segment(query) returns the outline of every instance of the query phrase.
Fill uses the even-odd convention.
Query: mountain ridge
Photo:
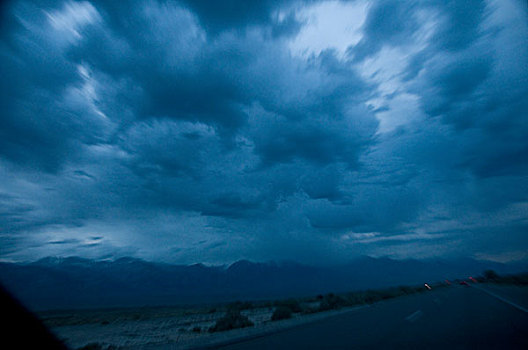
[[[76,257],[48,257],[29,263],[0,263],[0,282],[29,307],[36,310],[78,308],[196,304],[205,304],[238,300],[292,297],[337,292],[440,281],[445,279],[462,278],[479,274],[486,269],[493,269],[501,273],[517,272],[518,267],[492,262],[485,262],[469,259],[461,262],[436,260],[427,261],[417,260],[398,260],[383,258],[362,257],[341,265],[327,266],[306,265],[294,262],[254,262],[247,260],[240,260],[228,265],[178,265],[146,261],[138,258],[127,257],[114,260],[93,260]]]

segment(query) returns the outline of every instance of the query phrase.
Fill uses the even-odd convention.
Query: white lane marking
[[[488,294],[509,305],[514,307],[523,312],[528,313],[528,309],[525,308],[519,305],[500,296],[492,292],[482,288],[478,287],[474,285],[471,285],[471,287],[482,291]]]
[[[420,310],[417,310],[417,311],[406,317],[405,320],[409,322],[414,322],[420,318],[423,314],[424,313]]]

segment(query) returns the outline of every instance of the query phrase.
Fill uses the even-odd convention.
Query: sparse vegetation
[[[299,301],[291,298],[289,299],[277,301],[274,303],[276,307],[283,307],[288,308],[291,312],[292,313],[299,313],[303,311]]]
[[[254,308],[254,304],[250,302],[246,301],[242,302],[243,301],[235,301],[227,306],[228,310],[240,311]]]
[[[292,312],[290,308],[286,306],[278,306],[273,313],[270,320],[275,321],[286,319],[288,319],[292,317]]]
[[[324,295],[318,295],[314,298],[305,300],[312,302],[319,302],[319,306],[315,308],[313,307],[306,307],[301,311],[306,314],[330,310],[339,309],[343,307],[348,307],[365,304],[371,304],[376,302],[401,296],[411,294],[427,291],[423,286],[400,286],[398,287],[376,290],[371,290],[352,292],[337,295],[332,293]],[[436,289],[442,285],[435,285]]]
[[[242,315],[239,310],[228,310],[224,316],[218,320],[215,325],[209,329],[209,332],[216,332],[225,331],[238,328],[242,328],[249,327],[254,325],[247,316]]]
[[[319,311],[323,311],[335,309],[338,309],[345,306],[349,306],[349,303],[342,297],[331,293],[324,296],[319,306]]]
[[[511,275],[500,275],[492,270],[487,270],[483,272],[483,277],[478,278],[479,282],[485,282],[499,284],[526,286],[528,285],[528,273],[524,273]]]
[[[484,279],[487,281],[496,281],[499,277],[499,275],[493,270],[485,270],[483,276],[484,274]]]

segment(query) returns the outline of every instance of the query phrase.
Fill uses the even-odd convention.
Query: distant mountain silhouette
[[[321,293],[336,292],[439,281],[479,274],[486,269],[494,269],[500,273],[512,271],[513,267],[501,264],[464,259],[453,261],[432,260],[428,261],[362,257],[345,264],[326,267],[304,265],[292,262],[255,263],[243,259],[228,266],[208,266],[197,264],[188,266],[149,262],[133,258],[121,258],[114,261],[96,261],[76,257],[60,258],[48,257],[29,264],[0,263],[0,282],[29,307],[34,310],[125,306],[168,305],[198,303],[213,303],[226,301],[312,295]]]

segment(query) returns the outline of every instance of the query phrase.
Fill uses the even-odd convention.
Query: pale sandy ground
[[[109,311],[107,316],[104,311],[99,311],[96,317],[88,317],[77,322],[60,322],[60,315],[47,318],[46,323],[51,326],[52,331],[72,349],[77,349],[91,343],[99,343],[103,348],[132,349],[189,349],[198,348],[246,337],[251,337],[272,332],[328,317],[337,314],[352,311],[355,307],[306,315],[294,314],[292,319],[270,322],[273,308],[260,308],[242,311],[255,325],[247,328],[215,333],[207,333],[207,329],[215,324],[216,320],[224,315],[224,312],[198,312],[190,314],[185,312],[175,312],[165,315],[161,311],[159,316],[146,313],[146,318],[134,319],[134,317],[119,317],[119,311]],[[192,331],[194,327],[199,327],[205,331],[198,333]],[[66,325],[59,325],[62,323],[77,323]]]

